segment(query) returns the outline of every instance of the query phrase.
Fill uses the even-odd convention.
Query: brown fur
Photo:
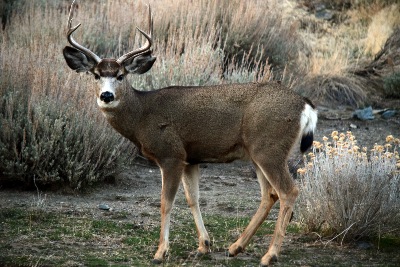
[[[157,158],[172,157],[192,164],[204,162],[230,162],[237,159],[249,159],[247,146],[251,146],[257,139],[261,139],[262,143],[272,148],[284,147],[285,153],[288,153],[298,135],[299,117],[304,107],[304,102],[301,97],[277,84],[240,84],[205,87],[170,87],[151,92],[142,92],[131,89],[119,90],[119,97],[123,100],[118,107],[111,110],[103,109],[103,111],[112,115],[107,117],[112,126],[119,132],[137,145],[144,154],[157,161]],[[263,131],[272,122],[281,126]],[[124,121],[122,126],[120,120]]]
[[[98,73],[99,76],[104,77],[116,77],[119,75],[117,74],[122,74],[122,69],[123,69],[121,65],[114,60],[116,59],[103,59],[96,67],[94,71],[94,72]]]

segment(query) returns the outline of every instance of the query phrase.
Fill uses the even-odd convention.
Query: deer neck
[[[137,131],[139,122],[142,116],[143,111],[142,104],[140,98],[140,93],[135,89],[126,81],[122,86],[119,91],[118,104],[107,107],[102,106],[100,109],[105,117],[112,127],[122,135],[130,140],[135,143],[137,143]]]

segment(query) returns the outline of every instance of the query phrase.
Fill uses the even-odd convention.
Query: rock
[[[384,119],[388,119],[394,116],[395,114],[396,116],[396,110],[388,110],[384,111],[381,115],[382,118]]]
[[[360,249],[367,250],[373,248],[373,244],[372,244],[369,242],[361,241],[357,243],[357,248]]]
[[[326,8],[325,4],[321,3],[315,5],[315,17],[321,19],[326,20],[328,21],[333,19],[334,15],[334,13]]]
[[[373,111],[371,106],[368,107],[363,109],[354,110],[353,117],[362,120],[373,120],[374,118]]]
[[[99,208],[100,210],[104,210],[109,211],[110,209],[110,207],[106,204],[99,204]]]

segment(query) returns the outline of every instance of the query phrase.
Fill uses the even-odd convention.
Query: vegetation
[[[396,98],[400,98],[400,72],[396,73],[393,73],[393,74],[386,77],[385,76],[384,82],[384,86],[385,94],[388,96]]]
[[[370,151],[367,147],[360,147],[351,132],[341,133],[334,131],[331,138],[324,137],[323,143],[314,142],[313,151],[306,158],[306,166],[298,170],[301,175],[300,184],[301,192],[297,205],[301,219],[310,232],[316,232],[323,236],[335,236],[346,241],[388,235],[399,235],[400,203],[400,162],[399,151],[400,139],[388,135],[385,146],[376,144]]]
[[[82,265],[89,266],[151,266],[151,260],[156,248],[159,231],[158,224],[154,223],[151,215],[143,215],[148,223],[144,224],[140,221],[121,211],[106,212],[102,214],[93,214],[93,211],[63,210],[52,211],[46,205],[39,207],[24,207],[0,210],[0,221],[2,222],[0,246],[1,251],[0,262],[3,266],[78,266]],[[265,252],[267,243],[274,228],[274,222],[268,220],[261,226],[244,253],[234,258],[227,257],[226,252],[229,246],[249,222],[249,218],[244,218],[237,216],[224,216],[220,214],[208,214],[204,217],[207,228],[211,235],[213,243],[211,249],[212,253],[197,258],[195,252],[197,244],[195,227],[187,206],[178,205],[174,210],[174,220],[171,231],[171,248],[163,266],[255,266],[259,264],[259,259]],[[368,264],[375,266],[396,266],[399,259],[399,253],[391,254],[386,253],[385,242],[391,247],[398,245],[398,239],[383,238],[380,240],[381,246],[379,253],[374,250],[361,252],[350,248],[340,250],[315,244],[315,239],[304,238],[298,239],[299,226],[294,223],[290,223],[286,234],[291,240],[283,251],[279,259],[279,266],[290,266],[304,264],[323,266],[347,266],[350,261],[356,263],[362,259],[367,259]],[[305,258],[307,251],[314,255]]]
[[[1,232],[3,237],[0,243],[0,247],[3,252],[0,258],[2,265],[32,265],[36,263],[40,266],[72,266],[82,262],[87,266],[148,266],[155,250],[160,228],[152,224],[141,224],[140,222],[127,220],[127,215],[122,212],[115,212],[111,215],[106,214],[96,219],[89,214],[81,213],[75,213],[71,214],[58,212],[48,212],[43,209],[29,208],[28,210],[22,209],[8,209],[0,211],[0,219],[3,223]],[[171,251],[167,258],[166,266],[175,266],[183,264],[191,264],[200,260],[195,258],[193,253],[197,247],[195,225],[185,206],[185,211],[174,214],[178,223],[174,223],[171,235]],[[221,216],[207,216],[207,226],[211,233],[215,233],[213,240],[213,249],[215,253],[224,252],[236,236],[248,223],[250,219],[240,218],[229,218]],[[27,257],[25,253],[13,255],[12,243],[16,244],[31,243],[33,247],[24,249],[40,248],[41,253],[34,253],[33,257]],[[274,227],[273,223],[268,223],[261,228],[257,236],[261,237],[263,235],[272,233]],[[215,265],[219,261],[208,256],[201,258],[202,266]],[[265,248],[261,246],[250,246],[248,252],[261,254]],[[236,259],[231,261],[233,266],[242,266],[248,260]],[[257,264],[259,259],[255,256],[250,263]],[[81,244],[75,247],[70,244]]]
[[[327,13],[331,14],[330,20],[324,22],[314,16],[302,16],[301,20],[305,30],[300,34],[309,41],[307,43],[310,47],[311,54],[302,60],[306,65],[305,77],[296,84],[295,89],[312,99],[317,103],[332,107],[343,105],[358,107],[365,106],[371,96],[387,97],[384,92],[382,79],[391,73],[399,71],[400,65],[398,59],[398,39],[400,35],[400,30],[396,30],[400,25],[400,6],[397,0],[371,0],[359,1],[340,0],[336,1],[300,1],[312,14]],[[379,75],[376,75],[375,62],[383,53],[385,55],[379,67]],[[394,40],[388,43],[390,39]]]

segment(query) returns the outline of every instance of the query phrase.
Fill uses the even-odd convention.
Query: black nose
[[[106,103],[108,103],[114,100],[114,96],[113,93],[107,91],[102,93],[101,92],[100,99],[100,100]]]

